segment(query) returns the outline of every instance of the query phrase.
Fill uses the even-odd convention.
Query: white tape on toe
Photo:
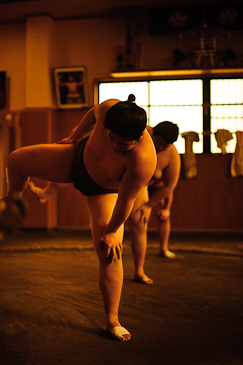
[[[111,334],[113,337],[122,341],[125,341],[125,338],[122,336],[129,334],[130,336],[130,334],[124,327],[120,326],[118,326],[114,327],[111,331]]]

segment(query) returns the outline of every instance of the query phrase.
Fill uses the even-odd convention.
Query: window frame
[[[225,69],[203,70],[199,69],[197,70],[163,70],[157,71],[158,76],[153,75],[153,71],[147,71],[137,72],[139,74],[148,73],[144,76],[136,76],[136,72],[125,72],[112,73],[113,77],[104,79],[96,79],[94,85],[94,103],[97,104],[99,100],[99,86],[101,83],[134,82],[139,82],[144,81],[148,82],[152,81],[173,80],[181,80],[200,79],[202,80],[203,94],[203,101],[202,105],[203,111],[203,136],[202,140],[203,146],[202,154],[216,154],[211,151],[211,113],[210,90],[210,81],[213,79],[243,79],[243,69]],[[148,108],[150,105],[149,101],[150,97],[148,94]]]

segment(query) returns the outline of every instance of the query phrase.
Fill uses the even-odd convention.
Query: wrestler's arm
[[[156,206],[155,211],[156,209],[156,214],[159,219],[163,221],[168,219],[170,216],[170,209],[172,204],[173,198],[173,190],[168,196],[159,203]]]
[[[61,140],[59,143],[73,143],[79,140],[88,134],[92,131],[96,123],[100,123],[104,124],[106,114],[109,108],[115,104],[119,102],[119,100],[117,99],[109,99],[109,100],[102,102],[102,103],[95,106],[88,111],[81,120],[79,124],[75,127],[70,136],[67,137]]]
[[[140,161],[135,161],[131,159],[124,173],[120,187],[117,201],[111,218],[109,222],[103,235],[102,239],[110,249],[107,252],[107,257],[112,249],[112,260],[114,260],[115,253],[117,253],[119,259],[121,252],[121,242],[117,242],[116,232],[121,225],[126,221],[130,214],[132,210],[135,201],[142,187],[146,185],[153,175],[155,170],[157,161],[156,154],[151,151],[150,156],[146,159],[140,159]]]
[[[79,124],[74,128],[72,132],[68,137],[64,138],[60,141],[57,143],[74,143],[83,137],[91,132],[96,122],[95,113],[95,108],[97,107],[93,107],[87,112],[81,120]]]
[[[163,185],[155,191],[146,204],[147,206],[152,207],[156,206],[161,200],[168,198],[168,208],[170,203],[171,206],[173,196],[172,194],[177,184],[179,178],[180,170],[180,158],[179,154],[176,152],[174,152],[169,164],[168,165],[163,171],[163,175],[162,179]],[[170,201],[169,197],[171,194],[171,199]]]
[[[95,112],[94,110],[96,120],[104,126],[106,115],[107,112],[111,107],[121,101],[117,99],[108,99],[95,107]]]
[[[169,210],[171,207],[173,200],[173,193],[174,189],[164,200],[163,209]]]

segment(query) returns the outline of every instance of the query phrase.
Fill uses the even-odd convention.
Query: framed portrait
[[[85,66],[79,66],[77,67],[69,67],[55,68],[54,71],[55,84],[56,94],[57,107],[60,109],[77,109],[84,108],[89,106],[88,97],[88,92],[87,71]]]

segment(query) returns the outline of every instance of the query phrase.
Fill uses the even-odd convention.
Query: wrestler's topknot
[[[134,102],[135,104],[136,98],[134,94],[130,94],[128,97],[127,101],[132,102]]]

